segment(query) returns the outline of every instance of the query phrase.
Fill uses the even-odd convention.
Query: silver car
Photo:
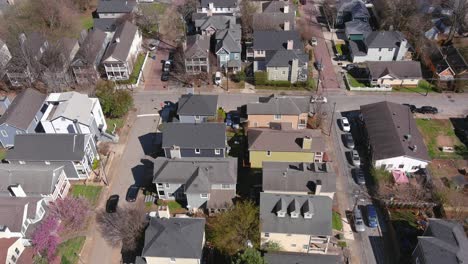
[[[364,232],[365,230],[365,225],[363,220],[361,210],[357,206],[354,210],[353,215],[354,213],[354,220],[355,230],[358,232]]]
[[[352,150],[351,152],[351,156],[352,164],[357,167],[359,167],[361,164],[361,162],[359,154],[357,150]]]

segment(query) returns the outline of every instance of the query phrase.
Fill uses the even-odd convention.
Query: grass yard
[[[90,14],[86,13],[81,18],[81,24],[83,28],[84,29],[88,30],[93,27],[94,23],[93,18]]]
[[[347,55],[348,53],[348,49],[346,45],[347,44],[336,44],[335,47],[338,54],[343,55]]]
[[[420,81],[417,87],[393,87],[393,91],[396,92],[404,92],[415,93],[424,94],[427,92],[435,92],[434,87],[433,85],[424,80]]]
[[[122,128],[124,124],[124,121],[125,117],[120,117],[122,118],[106,118],[107,126],[106,132],[111,134],[114,129],[114,124],[116,128],[115,130],[116,132],[121,128]]]
[[[332,227],[333,229],[341,231],[343,228],[343,226],[340,214],[336,212],[333,212],[332,215]]]
[[[163,3],[159,3],[155,2],[157,3],[153,3],[144,6],[144,9],[150,12],[154,12],[160,15],[163,15],[165,12],[168,6],[168,5]]]
[[[416,228],[418,227],[417,223],[417,219],[415,214],[411,211],[400,210],[396,211],[392,211],[390,216],[390,220],[393,222],[404,222],[408,224],[410,226]]]
[[[425,143],[428,149],[429,156],[433,159],[461,159],[464,157],[462,155],[456,152],[450,153],[446,152],[442,152],[439,147],[444,146],[451,146],[455,147],[464,145],[460,141],[456,136],[452,125],[450,120],[444,119],[433,119],[429,120],[423,119],[416,119],[417,126],[422,134]]]
[[[72,190],[71,192],[73,196],[77,197],[82,196],[88,200],[92,206],[96,205],[99,198],[100,193],[102,189],[102,186],[79,185],[72,185]]]
[[[356,78],[351,75],[352,74],[347,73],[347,76],[349,84],[353,87],[366,87],[367,85],[358,81]]]
[[[87,237],[81,236],[80,237],[76,237],[68,240],[60,244],[58,250],[58,255],[60,256],[61,260],[61,264],[74,264],[78,263],[78,254],[80,253],[86,238]]]
[[[0,148],[0,160],[3,160],[5,158],[6,154],[6,149],[4,148]]]

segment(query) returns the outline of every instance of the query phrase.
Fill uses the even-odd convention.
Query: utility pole
[[[336,107],[336,102],[334,102],[333,110],[332,115],[330,122],[329,130],[328,135],[329,136],[331,136],[331,131],[334,120],[334,116]]]

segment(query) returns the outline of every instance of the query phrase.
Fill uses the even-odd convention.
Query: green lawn
[[[359,81],[354,77],[348,73],[347,72],[347,76],[349,84],[353,87],[366,87],[367,85]]]
[[[342,220],[341,219],[341,215],[338,213],[337,212],[333,212],[332,215],[332,225],[333,229],[341,231],[343,228]]]
[[[0,148],[0,160],[3,160],[5,158],[6,154],[6,149],[4,148]]]
[[[82,196],[87,199],[90,203],[90,204],[94,206],[97,202],[99,198],[100,193],[102,189],[102,186],[79,185],[73,185],[72,188],[71,194],[76,197]]]
[[[167,9],[168,5],[163,3],[156,3],[158,2],[147,5],[144,6],[144,9],[148,10],[150,12],[156,12],[157,14],[162,15],[164,14],[166,9]]]
[[[87,30],[93,27],[94,23],[92,15],[86,14],[82,17],[81,18],[81,24],[83,28]]]
[[[404,92],[415,93],[424,94],[427,92],[434,92],[434,86],[426,81],[425,80],[421,80],[423,81],[420,81],[417,87],[393,87],[392,91],[397,92]]]
[[[175,210],[183,208],[182,207],[182,205],[175,201],[170,201],[167,203],[170,211],[171,212]]]
[[[114,123],[116,127],[116,131],[123,127],[124,123],[124,117],[120,118],[106,118],[107,126],[106,132],[111,134],[114,129]]]
[[[429,120],[423,119],[416,119],[417,126],[422,134],[425,143],[428,149],[429,156],[433,159],[461,159],[464,157],[456,152],[452,153],[443,152],[438,148],[440,147],[436,139],[440,136],[449,137],[452,141],[454,146],[461,146],[463,145],[456,136],[450,120],[446,119],[433,119]]]
[[[342,55],[346,55],[348,54],[348,50],[346,44],[336,44],[335,47],[338,54]]]
[[[123,81],[119,81],[118,83],[125,84],[136,84],[139,74],[142,69],[142,68],[146,54],[142,53],[139,53],[137,58],[132,72],[128,80]]]
[[[68,240],[60,244],[58,250],[58,254],[61,258],[61,264],[74,264],[78,263],[78,254],[80,254],[82,248],[85,241],[86,237],[82,236],[78,237],[76,237]]]

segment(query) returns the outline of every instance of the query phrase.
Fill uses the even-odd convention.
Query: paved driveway
[[[162,82],[161,79],[162,69],[162,65],[161,60],[166,60],[168,57],[169,51],[171,47],[164,43],[165,42],[161,42],[156,52],[152,51],[147,64],[144,74],[145,86],[145,91],[157,90],[161,90],[168,89],[164,86],[168,86],[168,82]]]

